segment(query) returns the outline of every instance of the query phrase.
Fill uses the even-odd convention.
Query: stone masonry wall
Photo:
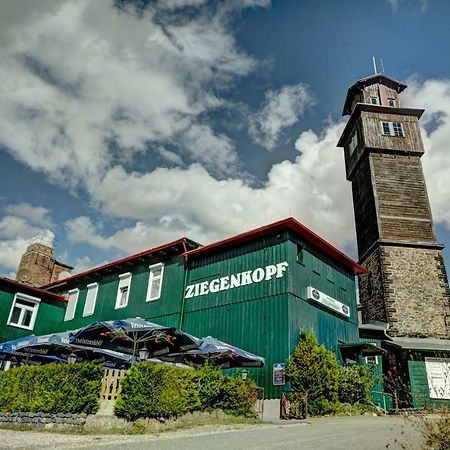
[[[428,337],[446,338],[450,337],[450,314],[448,281],[442,255],[441,250],[393,246],[389,247],[385,246],[383,251],[382,264],[384,274],[385,294],[385,299],[390,327],[389,334],[395,336]]]
[[[363,306],[363,321],[374,320],[387,321],[390,325],[388,334],[395,336],[450,338],[450,312],[448,280],[441,251],[436,249],[416,248],[401,246],[380,246],[361,263],[369,270],[371,274],[360,277],[360,301]]]
[[[68,414],[60,413],[56,414],[44,413],[19,412],[17,413],[0,413],[0,425],[5,426],[10,426],[25,425],[34,428],[46,429],[61,428],[76,428],[83,427],[86,422],[86,414]]]
[[[382,255],[384,248],[379,247],[369,255],[365,260],[361,262],[363,266],[367,268],[370,273],[359,276],[359,300],[362,306],[362,314],[363,322],[366,323],[370,320],[377,320],[385,322],[388,320],[385,302],[383,275],[381,268]]]

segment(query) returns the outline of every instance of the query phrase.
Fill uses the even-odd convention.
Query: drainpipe
[[[183,324],[184,320],[185,298],[185,294],[187,282],[187,272],[188,274],[187,266],[188,258],[186,254],[187,252],[185,241],[183,239],[183,249],[184,247],[183,262],[182,261],[184,273],[183,276],[183,286],[181,296],[180,315],[178,327],[180,329],[182,329]]]

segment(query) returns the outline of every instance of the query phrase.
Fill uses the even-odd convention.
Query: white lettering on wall
[[[206,295],[210,293],[214,293],[243,286],[270,280],[273,278],[282,278],[288,267],[288,262],[284,261],[277,264],[246,271],[229,276],[225,276],[220,278],[216,278],[210,281],[205,281],[187,286],[185,292],[185,299]]]

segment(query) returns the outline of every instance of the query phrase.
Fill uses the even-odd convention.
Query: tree
[[[302,330],[299,339],[298,343],[288,361],[286,372],[292,387],[292,392],[306,392],[308,397],[308,412],[313,415],[322,415],[331,413],[335,411],[339,408],[339,381],[341,377],[341,368],[337,362],[334,353],[318,343],[317,339],[310,331]]]

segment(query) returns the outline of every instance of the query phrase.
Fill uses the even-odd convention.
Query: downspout
[[[182,329],[183,324],[184,320],[185,298],[185,294],[187,282],[187,258],[188,260],[187,253],[187,249],[185,241],[183,239],[183,246],[184,252],[182,256],[183,257],[183,261],[182,261],[184,273],[183,274],[183,286],[181,296],[180,315],[178,327],[180,329]]]

